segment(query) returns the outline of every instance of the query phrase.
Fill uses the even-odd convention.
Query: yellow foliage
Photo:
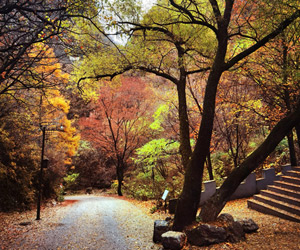
[[[64,164],[69,165],[72,163],[72,159],[71,158],[67,158],[64,160]]]
[[[43,79],[52,83],[67,83],[69,80],[69,74],[63,72],[61,64],[58,61],[52,48],[49,48],[46,44],[42,43],[37,43],[37,45],[36,43],[31,51],[30,50],[29,56],[33,58],[41,58],[41,60],[39,60],[38,66],[35,67],[35,71],[39,74],[43,76]],[[32,79],[33,82],[36,82],[38,80]]]

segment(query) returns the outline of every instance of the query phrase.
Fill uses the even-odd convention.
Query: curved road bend
[[[64,198],[67,200],[78,200],[69,209],[64,219],[53,228],[49,228],[49,231],[40,234],[37,232],[28,232],[25,238],[16,244],[13,249],[36,249],[41,250],[45,249],[50,250],[64,249],[115,250],[136,250],[134,249],[148,250],[152,249],[157,250],[160,248],[152,242],[153,226],[153,220],[129,202],[111,197],[85,196],[71,196]]]

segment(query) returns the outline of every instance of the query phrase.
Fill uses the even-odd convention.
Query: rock
[[[186,243],[187,239],[186,234],[181,232],[171,231],[169,231],[161,235],[161,237],[162,243],[165,249],[175,250],[179,250],[183,248]]]
[[[194,245],[201,246],[207,245],[220,243],[226,241],[227,237],[227,233],[225,229],[222,227],[207,224],[203,224],[199,226],[186,232],[188,239],[189,242]]]
[[[217,221],[225,224],[231,224],[235,221],[234,220],[233,216],[227,213],[224,213],[220,215],[217,219]]]
[[[251,233],[256,232],[259,228],[257,224],[251,219],[245,219],[238,221],[241,225],[242,226],[245,233]]]
[[[235,243],[241,241],[241,240],[245,240],[245,233],[242,226],[239,222],[233,221],[232,223],[225,228],[227,232],[227,241],[232,242],[230,243]]]
[[[172,217],[167,217],[166,216],[165,221],[169,222],[173,220]]]
[[[215,225],[205,224],[201,224],[197,227],[186,231],[187,236],[188,240],[192,245],[203,246],[214,244],[216,244],[227,241],[234,243],[238,242],[245,239],[245,233],[251,233],[257,231],[259,227],[252,219],[244,219],[240,221],[235,221],[232,215],[224,213],[220,215],[217,219]]]
[[[92,194],[93,188],[92,187],[88,187],[87,189],[86,187],[86,192],[84,193],[88,194]]]
[[[162,220],[155,220],[154,225],[153,240],[155,243],[160,242],[161,242],[161,235],[166,232],[170,230],[170,226],[168,221]]]
[[[238,242],[245,239],[245,233],[242,226],[239,222],[234,221],[234,220],[233,216],[227,213],[223,213],[217,218],[217,222],[220,222],[226,231],[227,233],[227,237],[226,241],[228,241],[232,243]]]

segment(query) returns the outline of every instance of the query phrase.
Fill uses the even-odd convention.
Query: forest
[[[299,48],[300,37],[299,20],[300,12],[298,0],[271,1],[265,0],[158,0],[150,6],[146,1],[118,0],[3,0],[0,5],[0,211],[22,210],[32,208],[36,201],[38,191],[41,187],[43,200],[51,198],[62,199],[62,193],[91,188],[97,189],[112,188],[120,197],[124,194],[140,200],[159,199],[166,188],[170,192],[169,197],[179,198],[173,228],[180,230],[195,220],[201,193],[203,180],[216,180],[220,188],[201,210],[200,217],[208,221],[215,219],[239,184],[254,170],[259,177],[263,168],[275,167],[278,171],[283,164],[297,165],[300,154],[300,115]]]

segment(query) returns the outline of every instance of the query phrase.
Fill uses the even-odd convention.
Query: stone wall
[[[281,174],[285,174],[286,171],[291,170],[291,166],[289,165],[285,165],[287,166],[282,166],[282,173],[277,175],[275,173],[275,169],[273,168],[268,169],[264,169],[262,174],[262,178],[260,178],[256,179],[255,173],[251,173],[240,185],[231,197],[232,201],[234,199],[249,197],[257,193],[261,190],[267,188],[267,185],[271,185],[274,181],[279,179]],[[201,205],[213,195],[217,189],[215,181],[206,181],[208,182],[204,182],[204,191],[202,191],[201,196],[200,205]]]

